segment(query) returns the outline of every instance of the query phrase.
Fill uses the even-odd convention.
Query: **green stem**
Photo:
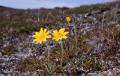
[[[50,61],[50,46],[46,43],[48,56],[47,55],[48,61],[48,65]]]
[[[75,35],[75,36],[76,48],[77,48],[78,41],[77,37],[76,26],[74,25],[73,27]]]
[[[63,56],[64,52],[63,43],[64,42],[60,41],[61,53],[61,67],[63,63]]]
[[[40,15],[39,14],[39,9],[38,12],[38,19],[37,20],[39,24],[40,18],[39,20]]]
[[[75,37],[75,44],[76,42],[75,47],[77,48],[78,41],[77,37],[77,33],[76,26],[74,24],[73,28],[75,36],[74,39]],[[67,24],[70,25],[70,23]]]

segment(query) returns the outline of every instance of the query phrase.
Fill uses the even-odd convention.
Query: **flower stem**
[[[73,29],[75,41],[75,46],[77,49],[78,43],[77,34],[77,30],[75,25],[74,24]],[[70,26],[70,23],[67,24]]]
[[[64,52],[63,43],[64,42],[60,41],[61,53],[61,67],[63,63],[63,56]]]
[[[76,26],[74,25],[73,27],[75,36],[76,48],[77,48],[78,41],[77,37]]]
[[[47,52],[48,56],[47,54],[48,61],[48,65],[50,62],[50,47],[46,42],[47,50]]]

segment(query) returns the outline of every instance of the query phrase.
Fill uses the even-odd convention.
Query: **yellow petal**
[[[47,31],[47,29],[44,29],[44,33],[48,32]]]
[[[65,29],[66,28],[63,28],[59,30],[60,33],[64,33]]]
[[[66,35],[70,32],[64,32],[64,35]]]

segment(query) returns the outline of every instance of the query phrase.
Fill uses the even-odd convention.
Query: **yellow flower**
[[[72,20],[70,16],[68,16],[67,15],[66,20],[69,24],[71,20]]]
[[[36,43],[40,43],[40,44],[44,42],[46,42],[47,39],[52,37],[51,36],[50,34],[49,36],[49,31],[46,30],[48,29],[45,29],[41,28],[39,32],[35,32],[35,34],[33,36],[34,40],[32,41]]]
[[[64,39],[68,38],[67,37],[66,34],[67,36],[68,32],[65,32],[65,28],[61,28],[60,30],[54,30],[52,36],[53,34],[53,40],[58,41]]]

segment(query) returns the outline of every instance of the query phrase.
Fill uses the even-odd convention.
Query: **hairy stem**
[[[63,63],[63,56],[64,52],[63,43],[61,40],[60,43],[59,42],[61,49],[61,67]]]
[[[76,44],[75,46],[77,49],[78,42],[76,29],[76,28],[75,24],[73,27],[75,36],[75,40]]]
[[[50,62],[50,47],[46,42],[47,50],[47,52],[48,56],[47,54],[48,61],[48,65]]]

